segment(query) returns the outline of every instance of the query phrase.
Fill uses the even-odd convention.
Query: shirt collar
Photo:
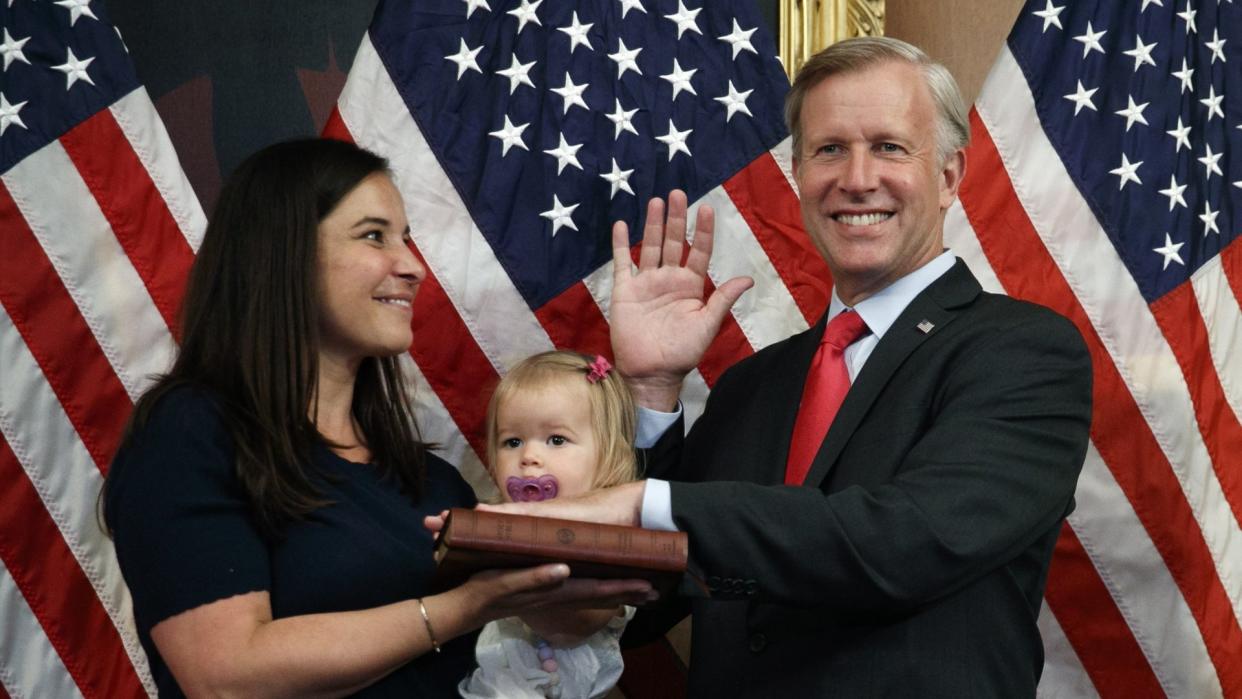
[[[880,291],[858,303],[852,310],[858,312],[870,331],[878,339],[882,338],[887,331],[914,298],[955,265],[955,256],[947,249],[921,267],[900,278]],[[829,308],[829,320],[847,308],[838,296],[834,285]]]

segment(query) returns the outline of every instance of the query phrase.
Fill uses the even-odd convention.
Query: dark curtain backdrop
[[[251,152],[276,141],[319,133],[331,111],[378,0],[115,0],[108,2],[108,9],[131,53],[137,71],[163,119],[189,179],[206,211],[211,211],[223,177]],[[756,0],[774,32],[777,25],[777,0]],[[657,0],[647,3],[654,12]]]

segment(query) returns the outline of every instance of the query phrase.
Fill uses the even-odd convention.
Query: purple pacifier
[[[554,475],[544,475],[537,478],[509,477],[506,483],[506,490],[512,502],[532,502],[555,498],[558,493],[558,482]]]

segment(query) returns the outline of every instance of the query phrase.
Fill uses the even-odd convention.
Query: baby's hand
[[[448,510],[444,510],[439,515],[427,516],[424,519],[424,527],[433,533],[439,533],[442,529],[449,512]]]

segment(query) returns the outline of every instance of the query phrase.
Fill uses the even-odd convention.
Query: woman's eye
[[[371,230],[364,233],[362,237],[365,239],[374,241],[383,243],[384,236],[383,232],[378,230]]]
[[[557,446],[561,446],[569,442],[564,436],[558,435],[552,435],[548,441],[550,445]]]

